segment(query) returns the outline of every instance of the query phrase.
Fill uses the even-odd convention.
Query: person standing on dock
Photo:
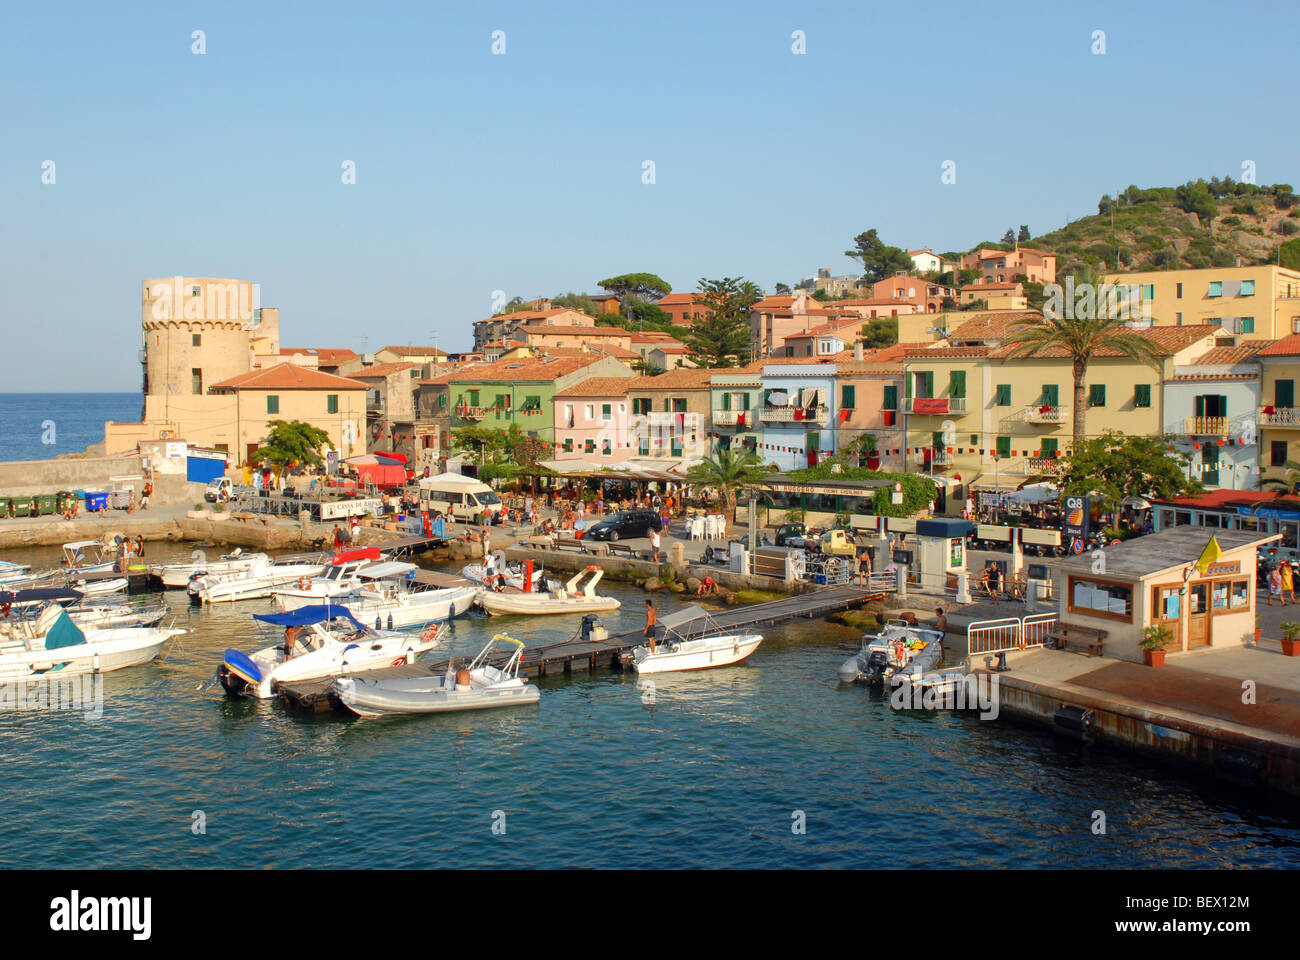
[[[657,619],[657,612],[651,599],[646,598],[646,624],[644,630],[644,636],[648,641],[651,654],[656,653],[656,645],[655,638]]]
[[[341,550],[343,543],[343,536],[340,527],[336,524],[333,531],[333,543],[336,551]]]
[[[651,529],[649,535],[652,558],[652,562],[659,563],[660,539],[659,530]]]

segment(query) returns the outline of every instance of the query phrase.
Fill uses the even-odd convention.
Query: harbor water
[[[137,422],[143,409],[141,393],[67,393],[15,394],[0,394],[0,461],[41,460],[72,453],[83,453],[89,446],[103,442],[105,421]]]
[[[460,867],[778,868],[783,867],[1285,867],[1300,864],[1300,820],[1288,804],[1112,750],[1065,745],[1036,728],[945,713],[895,712],[880,696],[836,682],[836,668],[859,647],[855,632],[815,620],[776,625],[745,665],[654,678],[653,688],[631,674],[599,673],[542,679],[540,704],[509,710],[376,720],[290,714],[279,703],[226,699],[218,688],[198,693],[229,646],[249,650],[280,640],[279,633],[252,620],[270,600],[192,609],[182,591],[167,594],[178,625],[190,629],[160,662],[105,675],[102,718],[71,711],[0,711],[5,816],[0,819],[0,865],[7,867]],[[449,653],[471,656],[502,629],[531,643],[570,637],[579,618],[490,618],[473,614],[453,621]],[[645,592],[606,581],[600,590],[623,600],[622,610],[603,619],[613,633],[642,627]],[[192,545],[156,544],[146,559],[188,559]],[[57,550],[0,555],[44,567],[57,563]],[[682,602],[657,593],[661,615]],[[1105,814],[1105,833],[1094,832],[1098,810]]]

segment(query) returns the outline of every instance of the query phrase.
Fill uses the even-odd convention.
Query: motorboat
[[[483,563],[469,565],[463,568],[461,572],[464,578],[483,587],[490,587],[495,586],[496,574],[489,576]],[[524,565],[516,563],[506,563],[504,571],[506,578],[506,585],[522,591],[524,583]],[[533,589],[544,588],[545,584],[545,575],[540,566],[535,564],[532,575]]]
[[[516,614],[535,615],[601,612],[618,609],[622,603],[615,598],[597,596],[594,591],[604,572],[602,567],[592,565],[579,572],[562,587],[547,592],[497,591],[490,589],[479,590],[478,604],[491,615]],[[585,577],[586,582],[579,586]]]
[[[92,540],[82,540],[63,544],[61,548],[63,555],[63,566],[70,570],[81,572],[96,572],[114,570],[117,562],[116,547]]]
[[[329,690],[338,703],[359,716],[370,717],[400,714],[434,713],[507,707],[536,703],[540,698],[539,689],[518,675],[525,644],[502,633],[494,636],[468,667],[454,668],[449,664],[445,674],[406,678],[376,679],[349,676],[336,680]],[[503,644],[514,645],[514,650],[502,665],[493,665],[487,661]]]
[[[379,631],[366,627],[354,618],[346,606],[321,604],[281,613],[255,615],[255,619],[286,629],[286,640],[248,655],[232,648],[226,651],[215,678],[230,695],[265,699],[275,696],[278,683],[342,676],[354,672],[413,663],[420,654],[442,643],[445,638],[445,627],[431,626],[421,634]]]
[[[879,633],[864,635],[860,652],[840,666],[838,671],[839,679],[847,683],[863,681],[873,686],[882,686],[896,674],[903,673],[909,675],[923,673],[936,667],[942,655],[942,631],[912,625],[900,620],[889,620]]]
[[[123,577],[115,577],[90,580],[75,578],[71,581],[74,589],[88,596],[100,596],[125,591],[129,584],[128,578]]]
[[[193,604],[229,602],[270,597],[277,588],[320,576],[326,568],[324,562],[280,562],[269,560],[258,560],[243,570],[225,574],[196,576],[188,584],[187,591]]]
[[[444,588],[412,589],[409,578],[417,568],[414,564],[396,561],[367,565],[357,573],[364,585],[345,602],[358,621],[389,629],[403,629],[451,619],[466,612],[472,607],[479,592],[479,587],[473,584]]]
[[[730,665],[743,661],[758,648],[764,638],[758,634],[717,634],[689,639],[684,639],[667,636],[656,643],[654,653],[647,643],[632,650],[633,666],[638,674],[647,674],[700,669]]]
[[[257,561],[270,561],[270,557],[264,553],[243,553],[240,547],[228,554],[222,555],[215,561],[208,561],[200,551],[195,551],[196,557],[191,562],[173,563],[158,563],[148,566],[148,572],[150,577],[159,581],[165,589],[184,589],[195,575],[223,575],[245,571]]]
[[[34,588],[25,587],[21,588],[0,590],[0,620],[6,620],[13,616],[22,616],[31,609],[43,607],[51,603],[67,606],[80,603],[84,596],[83,592],[66,587],[44,587]]]
[[[33,577],[31,565],[9,561],[0,561],[0,586],[29,580]]]
[[[84,603],[67,608],[70,618],[81,628],[91,627],[104,628],[122,626],[157,626],[168,614],[168,608],[163,604],[146,607],[139,607],[126,603]]]
[[[54,603],[45,607],[37,618],[6,621],[0,625],[0,682],[49,675],[65,676],[89,673],[102,673],[146,663],[155,658],[170,638],[187,631],[177,628],[118,626],[105,628],[78,626],[62,606]]]
[[[357,575],[363,568],[380,560],[382,556],[378,548],[371,547],[340,554],[334,557],[319,577],[304,576],[293,583],[274,590],[271,595],[277,609],[283,611],[353,596],[363,583]]]

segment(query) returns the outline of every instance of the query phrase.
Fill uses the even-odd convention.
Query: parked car
[[[232,490],[232,481],[226,477],[221,477],[212,481],[208,484],[204,494],[205,501],[212,503],[218,502],[218,491],[224,492],[224,499],[229,500]]]
[[[774,540],[776,546],[802,546],[802,541],[806,534],[806,526],[801,523],[787,523],[778,528]],[[791,544],[791,540],[798,541]]]
[[[648,537],[649,532],[662,530],[662,518],[652,510],[631,510],[617,513],[604,520],[598,522],[588,528],[583,537],[588,539],[617,541],[623,538]]]

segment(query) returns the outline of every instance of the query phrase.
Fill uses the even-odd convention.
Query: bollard
[[[897,572],[897,590],[896,595],[900,598],[907,597],[907,582],[908,564],[899,564]]]
[[[969,590],[969,572],[962,571],[957,574],[957,593],[955,599],[958,604],[970,604],[972,600]]]
[[[685,566],[684,543],[680,541],[674,541],[671,545],[670,551],[671,553],[671,563],[674,568],[683,569]]]

